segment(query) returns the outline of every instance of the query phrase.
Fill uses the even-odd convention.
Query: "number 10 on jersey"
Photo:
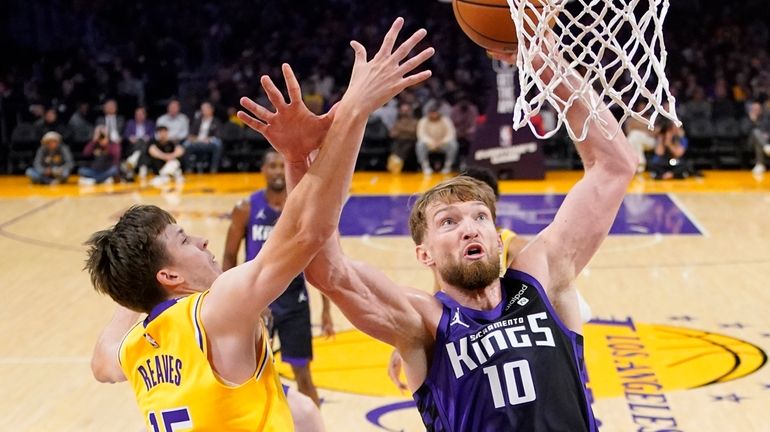
[[[529,364],[529,362],[525,359],[515,361],[506,363],[502,365],[502,373],[501,375],[499,365],[494,365],[483,368],[483,372],[488,378],[495,408],[501,408],[506,405],[503,387],[505,387],[509,405],[517,405],[536,400],[536,394]]]

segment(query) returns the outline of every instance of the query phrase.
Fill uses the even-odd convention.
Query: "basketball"
[[[474,42],[487,50],[504,51],[515,51],[517,47],[517,39],[516,30],[507,0],[452,0],[454,15],[463,32]],[[532,18],[533,22],[537,23],[540,11],[542,8],[540,0],[531,0],[532,7],[527,9],[527,14]]]

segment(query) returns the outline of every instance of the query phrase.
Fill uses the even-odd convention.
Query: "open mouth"
[[[466,247],[463,254],[464,258],[474,259],[478,259],[484,257],[484,250],[482,245],[475,243],[467,246]]]

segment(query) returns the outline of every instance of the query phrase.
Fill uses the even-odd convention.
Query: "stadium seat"
[[[29,123],[19,123],[12,132],[8,150],[7,163],[7,173],[23,172],[27,167],[32,165],[35,153],[39,145],[39,131],[35,126]]]

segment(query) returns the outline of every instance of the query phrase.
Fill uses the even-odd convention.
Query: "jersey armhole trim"
[[[206,335],[205,330],[202,324],[201,315],[201,309],[202,301],[208,291],[205,292],[201,293],[195,301],[192,317],[196,341],[197,344],[203,353],[208,357],[207,350],[207,345],[205,342]]]
[[[123,337],[120,342],[118,346],[117,353],[116,352],[118,364],[121,368],[123,367],[122,360],[122,356],[123,346],[126,340],[131,333],[138,325],[143,323],[143,320],[140,320],[129,329]]]
[[[261,328],[262,338],[262,354],[258,362],[258,366],[255,372],[254,377],[255,381],[259,381],[266,367],[268,360],[272,357],[272,353],[268,343],[269,336],[266,328],[264,324],[260,324]]]

